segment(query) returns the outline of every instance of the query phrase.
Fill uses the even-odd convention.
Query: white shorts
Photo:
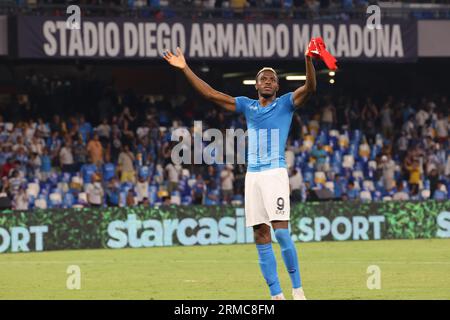
[[[270,226],[270,221],[285,221],[290,219],[289,179],[286,168],[278,168],[257,172],[247,172],[245,180],[245,206],[246,226],[249,227],[260,224],[266,224]]]

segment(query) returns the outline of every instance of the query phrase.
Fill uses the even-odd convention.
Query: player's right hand
[[[187,66],[186,61],[182,52],[181,53],[181,48],[177,47],[177,55],[175,55],[169,50],[168,49],[164,51],[163,56],[166,61],[171,65],[182,70]]]

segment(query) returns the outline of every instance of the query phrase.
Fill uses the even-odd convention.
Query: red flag
[[[308,47],[306,54],[311,57],[315,57],[320,59],[324,61],[327,66],[330,70],[336,70],[337,68],[336,61],[337,63],[337,61],[334,56],[331,55],[326,49],[325,43],[321,37],[317,37],[312,39],[309,44]]]

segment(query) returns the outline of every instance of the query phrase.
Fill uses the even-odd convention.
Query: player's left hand
[[[314,39],[311,39],[308,45],[308,47],[305,53],[305,57],[306,56],[312,57],[320,59],[320,53],[321,55],[320,49],[321,49],[318,45],[316,41],[316,38],[312,38]]]

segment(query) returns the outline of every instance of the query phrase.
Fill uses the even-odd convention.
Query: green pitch
[[[137,249],[61,251],[19,254],[0,254],[0,299],[258,299],[268,299],[268,291],[260,273],[254,245],[204,246]],[[450,299],[450,239],[435,239],[431,240],[406,240],[341,242],[297,243],[304,289],[308,299]],[[67,290],[66,282],[69,276],[66,272],[69,265],[78,265],[81,270],[81,290]],[[381,267],[381,289],[369,290],[366,283],[369,276],[367,269],[370,264]],[[286,297],[290,298],[290,282],[277,245],[275,244],[280,280]]]

